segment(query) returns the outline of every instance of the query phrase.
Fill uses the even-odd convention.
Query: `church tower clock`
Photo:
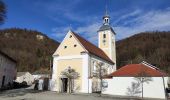
[[[116,66],[116,52],[115,39],[115,35],[116,35],[114,31],[110,25],[110,17],[107,13],[107,10],[103,18],[103,25],[99,28],[98,33],[98,47],[102,49],[107,55],[115,64]]]

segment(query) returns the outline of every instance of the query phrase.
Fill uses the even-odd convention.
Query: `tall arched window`
[[[103,38],[106,38],[106,34],[103,34]]]
[[[108,19],[106,19],[106,23],[108,23]]]
[[[105,23],[107,23],[107,19],[105,19]]]

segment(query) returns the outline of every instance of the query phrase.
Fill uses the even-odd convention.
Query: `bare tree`
[[[106,76],[107,72],[107,68],[104,67],[102,62],[98,62],[97,61],[96,66],[95,75],[94,73],[93,77],[95,80],[99,79],[100,81],[100,91],[97,91],[100,93],[100,97],[103,90],[104,90],[103,83],[103,78],[105,74]],[[97,86],[98,84],[97,85],[98,81],[95,81],[95,84],[92,85],[96,85],[93,87],[98,88]],[[98,90],[97,88],[96,90]]]
[[[79,78],[79,73],[75,71],[76,70],[71,68],[71,67],[67,67],[69,68],[61,72],[61,75],[63,75],[67,77],[68,79],[69,93],[72,93],[73,92],[72,83],[73,80]]]
[[[0,0],[0,23],[1,25],[4,21],[6,16],[6,6],[2,0]]]
[[[135,82],[132,82],[131,87],[128,87],[127,89],[127,93],[126,94],[130,96],[139,96],[139,95],[141,92],[140,88],[140,84]]]
[[[150,81],[152,81],[152,79],[149,74],[148,74],[146,69],[142,68],[141,67],[141,72],[137,75],[138,76],[133,79],[137,81],[137,83],[139,83],[141,87],[141,92],[142,90],[141,94],[142,92],[142,99],[143,97],[143,84],[145,83],[149,84]]]
[[[136,83],[139,83],[141,87],[141,92],[142,90],[141,94],[142,92],[142,99],[143,97],[143,84],[145,83],[149,84],[149,82],[153,80],[152,79],[151,77],[137,77],[133,78],[138,82]]]

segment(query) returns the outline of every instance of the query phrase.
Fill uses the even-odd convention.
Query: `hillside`
[[[56,49],[58,47],[59,43],[49,38],[45,35],[40,32],[31,30],[15,28],[10,28],[12,29],[8,29],[0,30],[0,50],[6,53],[10,56],[17,60],[18,64],[18,66],[17,70],[20,71],[28,71],[32,72],[42,70],[48,70],[50,65],[50,60],[52,55]]]
[[[122,66],[126,64],[135,63],[139,63],[144,60],[156,66],[165,71],[170,73],[170,32],[142,32],[144,33],[137,34],[128,38],[119,41],[118,40],[116,44],[117,54],[117,64],[118,66]]]
[[[45,71],[49,70],[51,56],[59,45],[59,43],[49,38],[45,35],[40,32],[31,30],[15,28],[10,28],[12,29],[8,29],[0,30],[0,50],[6,53],[10,56],[17,60],[18,64],[18,71],[28,71],[32,72],[39,71]],[[135,63],[139,63],[144,60],[156,66],[165,71],[170,73],[170,32],[144,32],[116,42],[117,60],[117,64],[118,68],[126,64]]]

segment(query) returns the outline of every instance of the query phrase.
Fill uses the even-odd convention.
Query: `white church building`
[[[102,73],[106,75],[111,73],[116,70],[116,62],[115,43],[115,33],[112,28],[109,24],[110,20],[109,22],[110,17],[106,14],[103,18],[103,24],[98,31],[98,41],[99,39],[98,47],[88,41],[76,33],[70,30],[69,31],[57,49],[53,55],[53,68],[52,81],[55,82],[55,86],[53,86],[53,91],[63,92],[67,92],[68,90],[68,79],[65,75],[61,75],[62,71],[66,70],[69,68],[71,68],[78,72],[80,77],[73,82],[73,91],[76,92],[91,93],[92,91],[91,86],[92,88],[92,83],[90,79],[93,75],[97,73],[97,65],[98,63],[102,63],[102,68],[105,68],[105,72]]]
[[[149,71],[148,74],[152,76],[145,76],[151,78],[153,79],[148,86],[145,82],[143,88],[145,92],[142,97],[157,98],[165,98],[165,89],[167,86],[167,79],[166,74],[163,74],[163,72],[158,70],[159,69],[154,68],[150,65],[143,64],[129,65],[131,67],[124,67],[121,69],[117,70],[116,67],[116,53],[115,36],[116,34],[110,25],[110,18],[107,12],[103,18],[103,25],[99,28],[98,33],[98,47],[88,41],[76,33],[70,30],[68,32],[63,40],[53,55],[53,65],[52,80],[51,89],[52,91],[63,92],[68,92],[68,85],[69,81],[67,76],[62,74],[63,71],[67,71],[69,68],[73,69],[79,74],[78,78],[71,81],[72,92],[79,93],[87,93],[100,92],[101,90],[101,83],[98,75],[100,72],[103,77],[103,85],[105,85],[105,90],[101,92],[104,94],[117,95],[121,95],[126,96],[127,94],[127,89],[130,88],[130,87],[134,80],[134,77],[144,77],[144,76],[140,76],[138,72],[141,72],[140,67],[146,69],[145,72]],[[165,80],[161,80],[165,78],[162,77],[166,77]]]

